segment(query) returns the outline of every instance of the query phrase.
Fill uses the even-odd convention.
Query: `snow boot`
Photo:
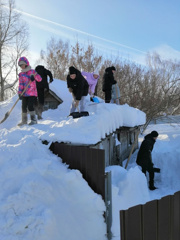
[[[41,104],[39,104],[38,109],[38,113],[37,113],[39,121],[40,119],[44,119],[42,117],[43,108],[43,105]]]
[[[22,121],[17,125],[20,126],[27,124],[27,113],[22,113]]]
[[[36,115],[35,116],[35,111],[31,111],[29,112],[30,114],[31,122],[28,124],[31,125],[37,124]]]
[[[157,189],[154,185],[154,181],[149,181],[149,188],[150,190],[154,190]]]

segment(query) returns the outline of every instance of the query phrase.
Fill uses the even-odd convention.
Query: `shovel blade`
[[[74,118],[79,118],[85,116],[89,116],[89,113],[87,111],[84,111],[80,112],[73,112],[69,115],[72,116]]]

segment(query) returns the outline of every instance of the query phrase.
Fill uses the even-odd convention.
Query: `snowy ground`
[[[20,120],[20,100],[9,117],[4,123],[0,125],[0,240],[33,240],[62,240],[66,239],[71,240],[105,240],[106,226],[102,214],[105,209],[105,205],[100,195],[96,194],[91,190],[79,171],[75,170],[69,170],[65,164],[62,164],[60,159],[49,151],[48,146],[41,143],[41,140],[45,139],[50,141],[61,138],[76,141],[77,137],[73,137],[74,134],[80,134],[79,136],[83,137],[76,129],[80,129],[86,133],[88,126],[91,133],[89,138],[82,139],[87,143],[93,142],[100,138],[107,131],[111,131],[119,124],[133,125],[144,121],[144,115],[141,111],[135,110],[126,105],[124,106],[118,106],[114,104],[101,104],[89,107],[90,117],[74,120],[67,117],[70,105],[70,101],[66,101],[56,110],[50,110],[43,113],[44,120],[39,121],[38,125],[31,126],[17,127],[17,124]],[[112,226],[113,240],[120,240],[119,210],[128,208],[132,206],[156,199],[180,190],[180,181],[179,173],[180,163],[179,158],[180,126],[175,120],[173,124],[162,123],[158,122],[158,125],[150,125],[144,134],[146,134],[154,130],[158,131],[159,135],[152,154],[153,160],[156,166],[161,168],[161,173],[155,175],[155,185],[159,188],[154,191],[149,191],[146,178],[135,162],[137,150],[132,156],[129,164],[127,170],[119,166],[112,166],[105,169],[112,172],[113,225]],[[0,104],[0,121],[4,116],[18,97],[16,96],[10,100]],[[143,140],[143,136],[139,135],[139,144]],[[67,95],[64,89],[63,93],[65,98]],[[101,128],[95,133],[96,127]],[[103,111],[105,111],[105,117],[103,120]],[[109,125],[106,122],[112,119]],[[116,114],[117,108],[120,113]],[[112,115],[107,113],[112,111]],[[99,120],[98,124],[95,120]]]

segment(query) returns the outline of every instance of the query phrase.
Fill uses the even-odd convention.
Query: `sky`
[[[93,1],[81,0],[71,1],[53,0],[49,1],[37,0],[28,1],[20,0],[16,0],[16,9],[20,10],[24,20],[29,24],[30,38],[30,49],[31,53],[30,57],[34,60],[39,56],[40,50],[46,49],[47,43],[51,37],[67,41],[73,46],[77,40],[85,45],[89,42],[93,43],[98,52],[109,58],[119,56],[124,59],[131,60],[141,64],[145,63],[145,57],[147,53],[157,51],[163,58],[170,59],[176,59],[180,60],[180,31],[179,27],[180,17],[179,12],[180,8],[180,4],[179,0],[166,1],[160,0],[154,0],[150,1],[140,0],[135,1],[131,0],[126,1],[120,0],[91,0]]]
[[[67,132],[69,141],[74,142],[74,135],[77,135],[77,127],[80,139],[83,135],[87,135],[86,129],[88,129],[90,138],[96,122],[101,121],[99,127],[104,134],[113,129],[117,123],[125,125],[127,124],[133,126],[144,121],[144,114],[140,111],[131,109],[131,118],[129,112],[130,107],[127,105],[120,105],[100,103],[89,106],[90,100],[86,105],[91,116],[77,119],[67,118],[67,108],[71,102],[71,95],[64,93],[66,88],[65,83],[55,79],[50,88],[52,90],[60,83],[62,92],[60,96],[65,101],[56,109],[43,112],[43,119],[38,121],[38,124],[19,127],[16,125],[21,119],[21,104],[20,100],[4,123],[0,124],[0,190],[0,240],[18,240],[23,239],[30,240],[34,239],[43,240],[79,240],[83,239],[92,240],[107,240],[105,236],[106,228],[104,221],[103,214],[105,207],[102,197],[94,192],[83,178],[81,173],[77,170],[70,170],[67,165],[62,163],[61,159],[49,150],[49,145],[42,144],[41,140],[45,138],[50,141],[57,139],[61,140]],[[123,167],[115,165],[107,167],[105,171],[111,171],[112,175],[112,226],[113,240],[120,240],[120,234],[119,211],[139,204],[143,204],[149,201],[180,191],[180,179],[179,172],[180,164],[179,159],[180,151],[179,147],[180,137],[180,131],[179,118],[169,123],[160,121],[156,125],[150,124],[142,136],[140,133],[138,141],[140,145],[145,135],[154,130],[158,131],[159,135],[154,147],[152,154],[154,165],[162,170],[160,174],[155,173],[155,186],[158,188],[154,191],[148,190],[148,178],[141,171],[140,167],[136,165],[135,161],[138,150],[134,151],[126,170],[124,167],[127,161],[124,161]],[[14,97],[4,102],[0,102],[0,121],[4,115],[11,107],[18,97],[16,94]],[[123,118],[114,120],[114,109],[118,110]],[[109,115],[107,115],[107,109],[104,105],[108,106]],[[106,117],[102,118],[103,110]],[[137,111],[139,114],[137,118]],[[107,127],[108,122],[109,129]]]

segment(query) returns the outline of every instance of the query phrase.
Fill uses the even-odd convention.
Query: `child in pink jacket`
[[[95,71],[92,73],[86,72],[84,71],[80,73],[83,75],[83,76],[87,81],[89,85],[89,89],[88,92],[90,96],[91,100],[93,98],[95,90],[95,88],[97,84],[99,77],[99,73],[96,71]]]
[[[42,80],[41,76],[37,74],[35,70],[31,69],[31,67],[29,64],[29,62],[26,57],[21,57],[18,62],[19,67],[20,65],[21,71],[19,74],[19,87],[18,91],[19,97],[22,101],[22,122],[17,125],[19,126],[23,126],[21,125],[27,124],[27,119],[28,121],[27,115],[27,111],[29,110],[31,121],[29,124],[30,125],[36,124],[37,122],[35,113],[34,108],[34,104],[36,100],[37,96],[37,92],[36,83],[35,81],[39,82]],[[26,87],[28,85],[29,83],[29,85],[25,91],[23,94],[23,92]]]

